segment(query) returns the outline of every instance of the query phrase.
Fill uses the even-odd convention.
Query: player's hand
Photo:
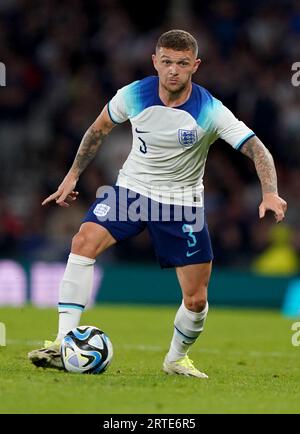
[[[66,177],[63,181],[58,188],[56,192],[47,197],[42,203],[43,206],[52,201],[55,200],[58,205],[62,207],[69,207],[72,202],[76,200],[77,196],[79,195],[78,191],[74,191],[77,181],[77,180],[71,177],[66,176]]]
[[[259,217],[262,218],[265,216],[266,211],[270,210],[274,213],[277,224],[278,223],[284,219],[286,211],[287,211],[287,203],[275,193],[266,193],[263,197],[263,199],[259,207]]]

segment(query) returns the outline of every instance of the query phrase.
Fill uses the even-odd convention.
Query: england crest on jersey
[[[179,143],[184,146],[189,147],[195,144],[198,140],[197,134],[197,130],[191,130],[179,129],[178,131],[178,135]]]

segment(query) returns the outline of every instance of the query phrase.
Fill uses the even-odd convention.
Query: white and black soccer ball
[[[61,355],[63,364],[65,369],[70,372],[95,374],[99,374],[105,371],[111,362],[113,355],[113,349],[112,344],[108,336],[102,331],[96,327],[92,326],[80,326],[73,329],[63,338],[61,345]]]

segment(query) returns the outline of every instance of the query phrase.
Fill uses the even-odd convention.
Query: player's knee
[[[196,294],[192,296],[188,296],[184,297],[184,303],[186,308],[191,311],[196,312],[200,312],[204,310],[206,306],[207,302],[207,298],[206,297],[199,294]]]
[[[94,258],[96,257],[96,252],[97,248],[92,241],[84,233],[79,232],[73,237],[72,242],[72,247],[71,249],[72,253],[87,257]]]

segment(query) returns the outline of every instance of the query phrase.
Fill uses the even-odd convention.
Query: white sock
[[[190,347],[196,340],[202,331],[204,327],[204,323],[208,312],[208,302],[204,309],[200,312],[195,312],[188,310],[185,306],[183,301],[180,307],[177,312],[174,323],[174,332],[169,351],[167,355],[167,359],[169,362],[177,360],[184,357],[187,353]]]
[[[64,275],[59,288],[59,301],[58,305],[59,319],[59,325],[58,334],[56,339],[60,340],[72,329],[78,326],[80,321],[81,315],[84,308],[88,301],[93,282],[93,275],[95,259],[90,258],[70,253]]]

